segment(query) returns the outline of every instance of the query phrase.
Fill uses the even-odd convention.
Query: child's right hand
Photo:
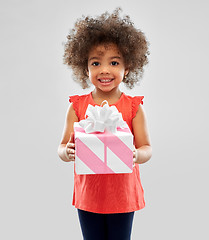
[[[70,139],[66,145],[65,152],[66,156],[69,161],[75,161],[75,144],[73,140],[74,134],[72,133],[71,132]]]

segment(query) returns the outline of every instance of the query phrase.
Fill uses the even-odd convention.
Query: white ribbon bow
[[[122,119],[122,114],[118,112],[117,108],[114,106],[109,106],[108,103],[105,99],[102,103],[101,106],[93,106],[89,104],[87,108],[85,116],[89,116],[84,120],[80,120],[79,125],[84,129],[86,133],[99,132],[104,132],[105,130],[113,133],[117,131],[117,127],[122,127],[120,128],[127,126],[126,122]],[[102,105],[105,101],[107,103],[103,107]]]

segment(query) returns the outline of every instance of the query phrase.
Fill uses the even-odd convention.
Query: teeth
[[[108,82],[112,81],[112,79],[98,79],[102,82]]]

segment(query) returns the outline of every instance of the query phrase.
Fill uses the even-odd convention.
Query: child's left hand
[[[133,156],[133,166],[134,168],[137,158],[137,150],[134,145]]]

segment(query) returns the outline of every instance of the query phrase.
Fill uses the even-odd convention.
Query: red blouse
[[[139,166],[136,163],[132,173],[118,174],[103,174],[81,175],[77,175],[74,169],[74,187],[73,200],[72,204],[77,208],[83,210],[98,213],[121,213],[139,210],[145,207],[144,194],[140,179]],[[118,111],[122,113],[123,118],[127,123],[133,133],[132,124],[132,120],[135,116],[138,109],[138,105],[143,103],[143,96],[138,96],[132,97],[122,93],[120,99],[114,104],[118,110]],[[92,98],[92,93],[79,96],[78,95],[70,96],[69,101],[73,103],[73,107],[79,120],[85,119],[85,114],[88,104],[97,105]]]

